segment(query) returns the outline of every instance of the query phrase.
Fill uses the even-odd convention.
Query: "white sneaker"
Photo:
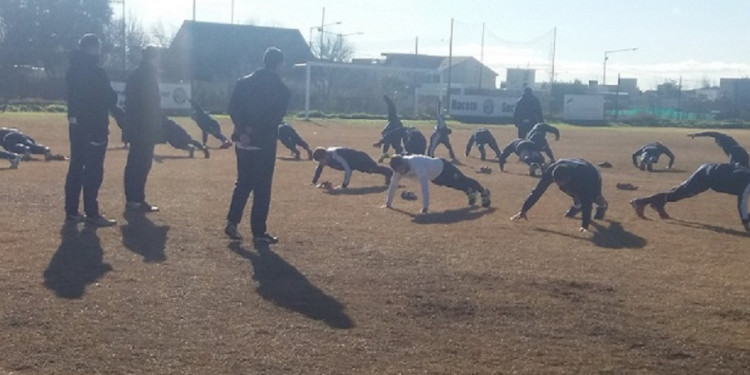
[[[18,154],[14,154],[16,155],[11,159],[10,160],[10,169],[18,169],[21,158],[22,157]]]

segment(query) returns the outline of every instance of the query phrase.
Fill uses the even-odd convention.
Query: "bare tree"
[[[138,63],[139,58],[139,54],[133,52],[138,52],[145,46],[151,42],[151,38],[146,31],[139,19],[135,15],[131,13],[126,18],[124,23],[122,19],[115,19],[105,31],[105,46],[107,54],[107,58],[104,62],[105,66],[116,69],[127,70]]]
[[[153,43],[165,48],[169,47],[177,34],[177,30],[173,27],[165,27],[163,22],[160,21],[155,24],[151,26],[151,36]]]

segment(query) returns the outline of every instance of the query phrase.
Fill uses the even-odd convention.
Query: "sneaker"
[[[263,233],[265,234],[255,236],[253,237],[253,241],[257,243],[274,244],[278,243],[279,241],[278,237],[273,236],[267,233]]]
[[[204,147],[202,151],[203,151],[204,157],[204,159],[209,159],[210,157],[210,153],[208,148],[206,147]]]
[[[637,215],[639,217],[643,219],[647,219],[647,218],[644,213],[645,208],[646,204],[640,199],[635,199],[631,200],[630,203]]]
[[[235,240],[241,240],[242,236],[240,235],[236,224],[228,221],[225,227],[224,232],[230,239]]]
[[[21,158],[21,156],[17,154],[14,154],[14,157],[10,159],[10,169],[18,169]]]
[[[225,149],[230,148],[233,144],[233,142],[232,141],[227,139],[228,140],[223,141],[223,142],[220,147],[220,149]]]
[[[297,151],[292,153],[293,155],[294,160],[300,160],[300,155],[299,151]]]
[[[66,222],[71,223],[79,223],[85,221],[86,217],[85,216],[80,214],[81,213],[76,213],[74,214],[67,214],[65,220]]]
[[[85,220],[87,224],[90,224],[99,227],[108,227],[116,225],[116,220],[107,218],[105,216],[101,215],[96,215],[98,216],[88,216]]]
[[[192,146],[191,149],[190,147],[188,151],[189,155],[189,158],[194,158],[194,152],[195,150]]]
[[[155,212],[159,211],[159,210],[158,206],[153,206],[149,204],[146,202],[126,202],[126,209],[130,210],[146,212]]]
[[[661,204],[653,203],[649,205],[655,210],[656,210],[659,215],[661,219],[671,219],[670,215],[666,212],[664,208],[664,204]]]
[[[470,206],[475,206],[476,202],[477,195],[476,192],[472,191],[468,193],[467,192],[468,202]]]
[[[571,206],[564,216],[567,218],[572,218],[574,217],[580,212],[580,208],[575,206]]]
[[[598,206],[595,211],[594,219],[599,220],[600,220],[604,219],[607,208],[608,207],[600,207]]]
[[[491,194],[489,189],[485,189],[481,194],[481,205],[486,208],[490,207],[491,201],[490,196]]]

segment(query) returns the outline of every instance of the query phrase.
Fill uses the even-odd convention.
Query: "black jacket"
[[[539,99],[530,92],[525,92],[519,99],[516,104],[514,109],[513,118],[516,125],[526,123],[532,126],[543,121],[542,107]]]
[[[291,95],[290,91],[276,72],[263,68],[238,80],[231,97],[228,112],[234,124],[233,140],[238,142],[240,134],[245,133],[251,135],[251,143],[264,149],[275,149],[278,131],[278,126],[283,120]]]
[[[161,100],[156,68],[148,62],[142,62],[129,76],[126,86],[125,108],[126,118],[125,139],[134,143],[158,143],[163,139],[162,130],[162,123]]]
[[[548,166],[545,170],[540,180],[537,185],[528,196],[522,207],[522,211],[526,212],[533,206],[544,193],[549,186],[554,182],[553,175],[556,168],[564,167],[570,169],[570,178],[567,184],[558,188],[574,199],[574,201],[580,204],[582,216],[582,228],[588,228],[591,220],[591,212],[594,200],[601,196],[601,189],[602,185],[601,176],[598,170],[591,164],[585,160],[581,159],[560,159]]]
[[[109,112],[117,104],[117,94],[112,88],[106,73],[98,64],[98,58],[87,54],[76,49],[71,55],[69,68],[66,75],[68,114],[71,131],[78,130],[77,134],[84,134],[94,141],[101,142],[108,138]]]

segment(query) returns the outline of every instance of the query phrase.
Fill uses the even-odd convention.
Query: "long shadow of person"
[[[354,327],[354,323],[345,312],[345,306],[334,298],[328,295],[312,284],[304,275],[278,255],[271,251],[268,245],[262,244],[255,244],[256,254],[245,249],[239,242],[233,242],[228,245],[230,250],[250,261],[254,272],[253,278],[258,282],[257,292],[261,297],[289,310],[297,312],[312,319],[322,321],[332,328],[347,329]]]
[[[708,224],[685,220],[672,218],[669,220],[680,225],[691,228],[708,230],[713,231],[719,233],[745,237],[750,236],[750,233],[729,228],[726,228]]]
[[[456,209],[446,210],[442,212],[430,212],[422,214],[417,214],[396,208],[390,208],[392,210],[411,217],[414,223],[423,224],[446,224],[478,219],[485,215],[493,213],[496,209],[491,207],[486,209],[482,209],[472,206]]]
[[[341,189],[334,189],[326,190],[325,193],[332,195],[362,195],[367,194],[382,193],[388,189],[388,185],[380,185],[378,186],[372,186],[360,187]]]
[[[142,256],[144,261],[148,263],[155,262],[161,262],[166,260],[165,249],[167,233],[171,227],[165,225],[159,226],[154,223],[148,218],[144,212],[126,211],[123,216],[128,223],[121,227],[122,235],[122,242],[125,247],[134,253]]]
[[[555,234],[583,241],[590,241],[597,246],[614,249],[631,248],[643,248],[647,243],[646,239],[625,230],[619,222],[606,220],[610,225],[606,227],[594,221],[590,224],[594,230],[590,232],[590,236],[582,234],[575,235],[547,229],[537,228],[535,230],[541,232]]]
[[[57,296],[65,298],[73,299],[82,297],[85,292],[86,286],[96,281],[112,269],[111,265],[103,262],[103,251],[100,240],[96,232],[96,227],[86,225],[79,231],[77,224],[65,224],[61,229],[61,243],[43,273],[45,287],[54,291]]]

